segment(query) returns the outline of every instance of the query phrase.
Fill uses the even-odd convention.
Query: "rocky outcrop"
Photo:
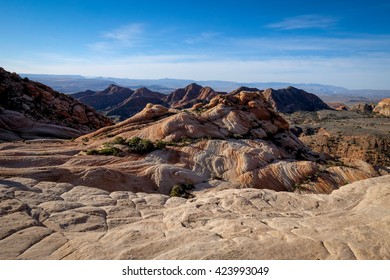
[[[16,111],[6,110],[0,107],[0,141],[14,141],[30,139],[41,138],[57,138],[66,139],[79,137],[83,134],[81,131],[74,129],[62,126],[41,123],[34,121],[20,113]]]
[[[356,112],[364,114],[372,114],[375,107],[375,105],[373,104],[360,103],[355,105],[349,110]]]
[[[232,189],[199,191],[191,200],[158,194],[135,193],[128,191],[107,192],[100,189],[52,181],[42,181],[17,177],[0,179],[0,259],[245,259],[343,259],[352,260],[359,259],[388,260],[390,256],[390,242],[388,236],[390,229],[390,177],[386,176],[357,182],[343,187],[329,195],[309,195],[253,189]]]
[[[197,84],[193,83],[185,87],[186,88],[181,88],[174,91],[170,94],[164,99],[172,108],[189,108],[196,104],[200,102],[202,103],[206,103],[219,94],[226,94],[222,92],[215,92],[212,88],[208,87],[203,87]]]
[[[272,89],[267,89],[262,92],[266,99],[272,106],[276,110],[283,113],[291,113],[299,111],[314,111],[326,109],[330,109],[331,108],[325,103],[321,99],[315,95],[293,87],[287,87],[289,88],[276,90]]]
[[[71,97],[67,95],[59,93],[44,85],[27,79],[23,79],[15,73],[9,73],[0,67],[0,105],[1,109],[0,120],[0,139],[7,140],[11,139],[15,140],[48,137],[71,138],[93,130],[112,124],[111,120],[98,113],[92,108],[83,104]]]
[[[332,109],[339,111],[348,111],[351,109],[348,106],[343,103],[339,102],[327,102],[326,104]]]
[[[373,112],[384,116],[390,117],[390,98],[385,98],[377,104],[373,110]]]
[[[91,106],[97,110],[101,111],[105,111],[111,109],[121,103],[134,94],[134,91],[128,88],[122,87],[112,84],[105,89],[101,91],[93,91],[89,90],[73,94],[71,95],[76,98],[85,104]]]

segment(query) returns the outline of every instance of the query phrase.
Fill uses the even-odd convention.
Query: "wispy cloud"
[[[279,51],[283,51],[295,53],[304,52],[307,54],[315,53],[316,55],[333,56],[349,56],[358,53],[385,53],[390,54],[389,46],[390,46],[390,35],[364,35],[346,36],[342,37],[331,37],[309,36],[299,36],[281,37],[277,36],[273,37],[263,37],[241,38],[237,39],[233,38],[229,39],[228,45],[237,50],[244,50],[248,53],[253,52],[275,55]]]
[[[338,20],[336,18],[327,16],[317,15],[303,15],[299,16],[286,18],[281,21],[273,23],[266,25],[266,27],[272,29],[285,30],[308,29],[326,29],[332,27],[336,24]]]
[[[185,40],[185,43],[190,44],[194,44],[210,40],[215,38],[220,35],[220,33],[211,31],[206,31],[208,32],[203,32],[198,35],[190,37]]]
[[[112,52],[123,48],[127,48],[136,46],[144,43],[145,39],[145,25],[141,23],[133,23],[108,31],[102,32],[101,39],[100,41],[94,42],[88,45],[89,49],[93,51],[100,52]]]
[[[111,39],[127,43],[130,43],[135,40],[138,40],[140,35],[142,35],[144,30],[144,24],[140,23],[132,23],[108,32],[104,32],[103,35],[104,38]]]

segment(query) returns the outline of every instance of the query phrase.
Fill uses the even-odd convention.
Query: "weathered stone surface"
[[[44,195],[44,190],[64,187],[61,196],[64,200],[50,200],[37,206],[31,195],[22,195],[18,205],[12,198],[1,198],[2,209],[13,209],[7,212],[1,212],[0,259],[390,259],[390,253],[390,175],[361,181],[344,186],[328,195],[302,194],[253,189],[220,189],[216,187],[196,192],[195,197],[189,200],[157,194],[136,193],[125,191],[109,193],[110,200],[97,206],[90,206],[92,201],[98,201],[108,193],[98,189],[80,186],[60,185],[53,182],[37,182],[33,185],[24,185],[23,180],[10,178],[9,189],[16,192],[12,182],[19,181],[20,192]],[[42,223],[38,220],[43,217],[43,213],[48,216]],[[37,214],[31,216],[26,208]]]

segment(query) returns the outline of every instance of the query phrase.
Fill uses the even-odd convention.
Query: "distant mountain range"
[[[275,90],[270,88],[263,91],[256,88],[240,87],[229,93],[216,91],[209,87],[203,87],[195,83],[191,83],[185,87],[176,89],[167,95],[158,92],[152,91],[144,87],[138,89],[134,91],[128,88],[112,84],[102,91],[96,91],[88,90],[72,94],[72,97],[76,98],[81,102],[93,107],[97,110],[111,117],[121,121],[126,119],[136,114],[145,108],[149,103],[162,105],[168,108],[179,109],[183,109],[190,108],[194,109],[202,107],[218,95],[234,95],[243,92],[252,92],[262,94],[265,100],[267,100],[275,110],[285,113],[292,113],[296,111],[314,111],[324,109],[330,109],[318,96],[290,86],[284,89]]]
[[[159,92],[167,95],[177,88],[183,88],[189,84],[196,83],[204,87],[211,87],[216,91],[222,91],[229,92],[241,86],[263,89],[271,88],[276,89],[286,88],[292,86],[318,95],[323,99],[328,101],[355,99],[358,101],[365,101],[378,100],[386,97],[390,97],[390,90],[374,90],[368,89],[356,90],[352,90],[336,86],[311,83],[310,84],[302,83],[266,82],[243,83],[213,80],[203,81],[176,79],[136,79],[96,77],[92,78],[79,75],[56,75],[34,74],[21,74],[21,76],[46,84],[58,91],[66,93],[73,93],[88,90],[100,91],[106,88],[111,84],[114,84],[134,89],[146,87],[150,90]]]

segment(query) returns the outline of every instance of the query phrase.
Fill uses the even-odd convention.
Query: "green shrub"
[[[167,145],[167,143],[161,140],[158,140],[154,143],[155,149],[165,149]]]
[[[186,199],[194,197],[191,193],[188,192],[188,190],[190,190],[194,188],[194,187],[192,184],[188,183],[181,183],[183,184],[173,186],[170,192],[170,197],[179,197],[186,198]]]
[[[118,137],[115,137],[113,141],[110,142],[113,144],[127,145],[126,144],[126,139],[122,138],[124,137],[116,136]]]
[[[92,150],[87,150],[86,153],[88,155],[98,155],[98,153],[99,155],[98,150],[94,149]]]
[[[138,137],[132,137],[127,143],[128,148],[129,152],[132,152],[140,154],[145,154],[150,152],[154,150],[155,148],[153,142],[147,139],[142,139]]]
[[[107,155],[117,156],[119,155],[121,151],[117,148],[113,147],[105,147],[105,148],[98,150],[95,149],[91,150],[87,150],[86,153],[88,155],[104,155],[109,156]]]
[[[110,142],[103,143],[102,147],[98,150],[95,149],[86,151],[86,155],[109,155],[120,156],[122,150],[112,145],[126,145],[129,152],[141,154],[145,154],[157,149],[166,149],[167,143],[163,141],[159,140],[154,143],[147,139],[143,139],[139,137],[134,137],[128,140],[122,137],[118,136]]]

